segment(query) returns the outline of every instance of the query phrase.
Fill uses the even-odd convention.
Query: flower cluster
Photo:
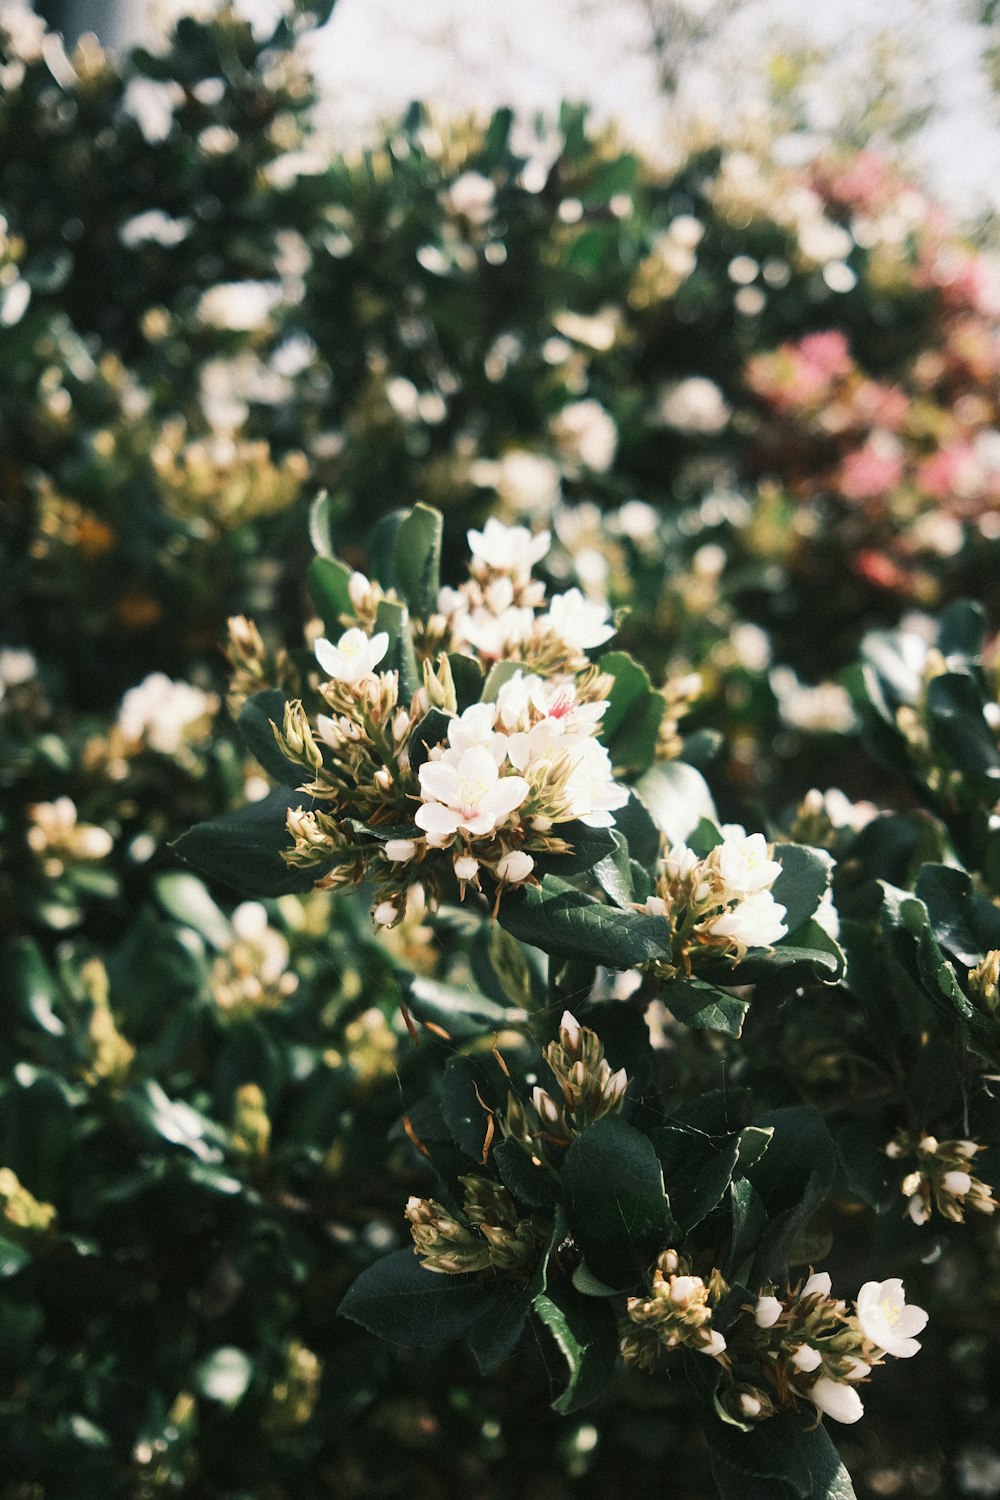
[[[427,1270],[444,1273],[465,1273],[489,1269],[526,1274],[536,1262],[542,1245],[542,1236],[533,1219],[520,1218],[516,1203],[506,1189],[487,1177],[472,1173],[459,1178],[464,1190],[463,1211],[465,1222],[457,1218],[437,1201],[410,1196],[405,1212],[410,1225],[416,1253]]]
[[[663,1352],[682,1347],[719,1359],[725,1356],[727,1346],[725,1337],[711,1326],[713,1309],[729,1289],[719,1270],[713,1270],[707,1282],[700,1276],[692,1274],[689,1263],[673,1249],[668,1249],[659,1256],[651,1276],[648,1296],[627,1298],[627,1315],[629,1323],[621,1337],[620,1350],[625,1363],[650,1373],[655,1369]]]
[[[929,1133],[916,1136],[901,1130],[886,1147],[886,1155],[895,1160],[916,1159],[916,1165],[902,1178],[901,1191],[907,1202],[907,1210],[912,1221],[919,1226],[927,1223],[934,1211],[954,1222],[963,1222],[967,1210],[989,1215],[998,1207],[991,1187],[971,1174],[969,1169],[974,1159],[985,1147],[969,1139],[939,1141]]]
[[[721,841],[702,859],[686,846],[676,846],[667,853],[658,876],[656,892],[638,908],[648,914],[665,917],[671,926],[670,957],[655,966],[667,977],[689,972],[699,956],[741,959],[750,947],[770,947],[786,934],[785,909],[770,892],[783,867],[771,857],[763,834],[748,834],[739,825],[723,825]]]
[[[722,1400],[736,1419],[749,1423],[765,1420],[781,1409],[796,1409],[802,1400],[812,1404],[818,1412],[842,1423],[855,1423],[864,1412],[857,1388],[886,1357],[909,1358],[921,1348],[916,1338],[926,1325],[927,1312],[906,1302],[900,1279],[868,1282],[860,1289],[853,1312],[831,1294],[831,1277],[819,1272],[779,1297],[774,1287],[763,1289],[749,1315],[739,1321],[730,1338],[731,1363]]]
[[[473,559],[470,582],[428,626],[424,639],[437,639],[437,653],[424,655],[422,684],[404,706],[397,671],[379,670],[391,646],[388,631],[374,629],[373,586],[358,573],[351,579],[351,597],[370,625],[351,624],[336,642],[323,638],[315,644],[316,660],[326,675],[318,694],[331,712],[309,717],[299,700],[288,705],[276,739],[287,757],[310,773],[301,790],[324,806],[291,809],[287,824],[295,842],[284,858],[299,868],[328,864],[323,883],[334,886],[367,876],[380,884],[373,910],[377,924],[388,927],[402,918],[407,888],[419,879],[435,900],[444,884],[457,883],[461,895],[487,873],[500,891],[532,879],[537,857],[571,852],[573,826],[608,828],[629,794],[615,779],[608,751],[597,739],[612,683],[582,653],[605,642],[611,632],[605,610],[572,591],[545,601],[544,587],[529,575],[549,540],[491,521],[482,533],[470,532]],[[459,711],[454,672],[445,644],[501,676],[489,695]],[[519,653],[508,667],[495,665],[510,650]]]
[[[209,978],[210,991],[221,1015],[230,1020],[245,1019],[261,1010],[277,1008],[298,988],[298,977],[289,967],[289,947],[286,938],[268,923],[266,909],[260,902],[248,901],[237,906],[230,917],[234,938],[230,946],[214,960]]]
[[[613,1071],[606,1058],[603,1043],[595,1031],[579,1024],[568,1010],[562,1014],[558,1039],[548,1044],[543,1054],[562,1095],[561,1102],[540,1084],[532,1088],[529,1102],[522,1101],[511,1092],[502,1125],[505,1135],[518,1140],[538,1159],[544,1159],[546,1144],[562,1147],[589,1124],[621,1109],[628,1085],[628,1078],[624,1068]]]
[[[33,804],[28,810],[30,819],[27,835],[28,846],[48,878],[57,879],[68,869],[76,866],[101,862],[106,859],[113,849],[113,837],[104,827],[80,821],[75,803],[66,795],[53,801]]]

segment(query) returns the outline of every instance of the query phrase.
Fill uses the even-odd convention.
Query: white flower
[[[384,846],[385,858],[394,863],[403,863],[408,862],[414,858],[417,852],[417,845],[414,840],[405,838],[388,839]]]
[[[164,755],[173,755],[180,749],[192,730],[215,711],[218,702],[213,696],[187,682],[175,682],[162,673],[153,673],[124,694],[118,713],[118,727],[125,739],[134,744],[145,743],[150,748]]]
[[[373,919],[376,926],[383,926],[387,927],[392,925],[400,918],[400,911],[394,903],[388,900],[378,902],[373,911]]]
[[[863,1414],[863,1405],[857,1392],[852,1386],[835,1381],[822,1375],[813,1385],[808,1392],[809,1398],[816,1406],[820,1412],[843,1424],[855,1423]]]
[[[840,926],[839,915],[834,904],[832,891],[828,888],[824,894],[817,909],[813,915],[813,919],[829,937],[835,941],[839,938]]]
[[[712,932],[749,947],[769,947],[786,934],[787,928],[784,922],[785,908],[774,900],[769,891],[754,891],[730,911],[726,911],[711,924]]]
[[[806,733],[851,733],[857,726],[857,720],[847,690],[835,682],[823,682],[814,686],[803,684],[792,669],[786,665],[772,668],[769,678],[771,688],[778,702],[779,712],[785,723]]]
[[[714,1358],[718,1358],[724,1353],[727,1346],[724,1336],[719,1332],[713,1329],[708,1332],[708,1342],[699,1346],[697,1351]]]
[[[281,299],[282,289],[280,282],[244,281],[218,284],[207,289],[201,296],[196,311],[199,321],[215,328],[232,331],[252,331],[265,325]]]
[[[907,1358],[916,1354],[920,1347],[915,1336],[923,1330],[928,1320],[928,1313],[918,1306],[906,1304],[903,1284],[900,1278],[892,1278],[882,1282],[870,1281],[860,1288],[856,1304],[858,1320],[862,1333],[878,1347],[894,1357]]]
[[[724,840],[717,850],[718,867],[728,895],[746,895],[769,888],[781,873],[781,864],[769,858],[767,842],[761,833],[748,834],[738,825],[724,825],[722,829]]]
[[[527,879],[534,867],[534,859],[523,851],[511,851],[500,859],[496,866],[497,877],[505,884],[518,884]]]
[[[495,209],[495,186],[491,179],[477,172],[467,171],[457,177],[443,196],[444,203],[453,214],[463,217],[473,224],[482,225],[489,221]]]
[[[445,847],[460,830],[472,837],[484,836],[494,831],[527,797],[530,790],[528,782],[520,776],[501,777],[495,757],[485,746],[477,745],[460,753],[451,750],[439,759],[429,761],[420,767],[419,776],[423,800],[415,815],[415,822],[428,834],[428,842],[434,847]]]
[[[617,446],[618,434],[615,422],[597,400],[587,399],[566,405],[551,422],[551,430],[563,457],[571,467],[581,467],[596,473],[603,473],[611,466]]]
[[[663,424],[679,431],[702,434],[713,434],[723,429],[729,421],[731,410],[720,389],[713,381],[703,377],[690,377],[665,388],[659,400],[658,417]]]
[[[578,588],[573,588],[552,598],[548,613],[540,617],[538,622],[541,628],[550,630],[570,648],[585,651],[603,644],[616,633],[614,625],[609,622],[609,610],[606,605],[586,600]]]
[[[360,628],[352,627],[342,635],[336,646],[326,638],[320,638],[315,644],[314,653],[320,665],[331,679],[348,683],[355,683],[372,675],[375,668],[386,655],[389,643],[388,632],[381,632],[370,638]]]
[[[791,1362],[800,1373],[810,1373],[819,1367],[822,1361],[820,1351],[809,1345],[804,1344],[798,1346],[791,1355]]]
[[[948,1193],[958,1197],[964,1197],[969,1193],[972,1183],[972,1178],[967,1172],[960,1170],[949,1170],[942,1176],[942,1187]]]
[[[497,713],[497,705],[490,703],[474,703],[460,715],[452,718],[448,728],[448,741],[450,749],[459,755],[477,746],[488,749],[498,765],[502,764],[507,752],[507,737],[493,729]]]
[[[475,879],[479,869],[479,861],[467,854],[457,856],[453,862],[453,867],[456,878],[462,882],[467,882]]]
[[[626,804],[629,794],[627,788],[615,781],[610,757],[606,748],[591,738],[577,742],[573,766],[566,785],[569,813],[589,827],[611,827],[614,823],[612,812]]]
[[[551,534],[547,530],[534,535],[525,527],[505,525],[492,516],[487,521],[483,531],[469,530],[467,536],[469,547],[475,560],[494,570],[509,573],[516,579],[527,579],[533,566],[550,550]]]
[[[499,659],[507,648],[522,644],[531,636],[534,625],[534,615],[531,608],[512,606],[497,615],[486,608],[479,607],[467,614],[460,616],[455,622],[455,634],[458,640],[470,645],[486,659]]]
[[[557,464],[551,459],[524,449],[510,449],[497,460],[479,459],[470,466],[470,479],[478,486],[493,489],[510,510],[523,515],[547,515],[553,511],[560,497],[561,472]]]
[[[754,1313],[755,1322],[757,1326],[763,1329],[772,1327],[781,1315],[783,1308],[782,1302],[773,1295],[766,1295],[758,1298]]]
[[[701,1277],[689,1275],[677,1275],[671,1279],[669,1291],[670,1300],[679,1307],[683,1308],[688,1306],[695,1296],[704,1291],[704,1283]]]
[[[32,652],[26,648],[4,647],[0,649],[0,700],[4,695],[4,688],[20,686],[32,679],[37,674],[37,662]]]
[[[820,1295],[824,1297],[830,1297],[832,1289],[832,1281],[829,1273],[813,1273],[805,1283],[800,1294],[800,1301],[814,1295]]]

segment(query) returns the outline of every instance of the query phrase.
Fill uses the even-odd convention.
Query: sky
[[[413,98],[431,102],[444,112],[485,114],[500,104],[554,113],[562,98],[589,102],[598,116],[617,119],[630,139],[656,154],[669,130],[648,44],[645,0],[337,0],[330,23],[310,39],[308,50],[324,89],[324,125],[338,144],[351,145],[371,135],[378,121],[399,114]],[[705,55],[705,66],[687,66],[682,101],[686,109],[730,119],[761,93],[761,59],[776,46],[776,35],[791,33],[826,50],[829,59],[822,71],[827,86],[816,89],[810,103],[819,129],[833,120],[860,74],[871,73],[871,49],[880,36],[889,67],[920,86],[935,106],[933,120],[917,139],[915,156],[937,194],[968,216],[1000,209],[1000,110],[979,63],[984,33],[969,21],[970,0],[829,0],[808,7],[799,0],[728,0],[734,16]],[[123,0],[130,9],[130,34],[153,14],[184,9],[186,0]],[[264,16],[272,11],[277,0],[238,0],[241,8]],[[713,0],[678,0],[692,10]]]

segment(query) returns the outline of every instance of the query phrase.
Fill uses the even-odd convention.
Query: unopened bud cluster
[[[28,846],[46,878],[57,879],[75,868],[101,862],[111,854],[114,845],[112,835],[103,827],[80,821],[75,803],[65,795],[52,802],[35,803],[28,808],[29,823],[26,836]]]
[[[1000,1010],[1000,950],[990,950],[980,963],[969,971],[968,980],[971,994],[990,1015],[996,1015]]]
[[[902,1281],[868,1282],[861,1288],[852,1312],[844,1301],[832,1297],[830,1275],[818,1272],[780,1296],[773,1286],[763,1288],[753,1308],[748,1308],[730,1334],[730,1360],[720,1398],[734,1417],[746,1423],[761,1422],[781,1410],[797,1410],[803,1401],[840,1423],[854,1423],[864,1412],[857,1388],[886,1357],[908,1358],[921,1348],[915,1337],[926,1325],[927,1315],[921,1308],[906,1303]]]
[[[225,654],[230,668],[229,689],[227,695],[227,707],[234,718],[238,716],[248,698],[254,694],[267,688],[280,688],[292,695],[299,690],[298,675],[283,648],[273,653],[268,649],[255,623],[242,616],[233,616],[228,621],[228,637]]]
[[[690,973],[700,956],[739,961],[750,947],[769,947],[786,934],[785,911],[770,892],[783,867],[773,859],[762,833],[748,834],[738,825],[724,825],[721,842],[702,859],[686,846],[676,846],[668,852],[661,866],[654,895],[638,908],[647,914],[665,917],[670,926],[669,956],[655,963],[656,970],[668,978]]]
[[[538,1084],[532,1089],[529,1101],[523,1101],[511,1092],[502,1125],[505,1135],[518,1140],[536,1157],[544,1160],[546,1144],[560,1147],[568,1145],[576,1134],[595,1121],[621,1109],[628,1085],[628,1077],[624,1068],[613,1071],[606,1057],[603,1044],[596,1032],[579,1024],[567,1010],[562,1016],[558,1039],[548,1044],[543,1055],[562,1093],[560,1099]]]
[[[228,1020],[242,1020],[260,1011],[277,1008],[297,989],[299,979],[289,967],[290,953],[286,938],[269,924],[265,907],[260,902],[243,902],[232,912],[233,940],[229,947],[214,960],[209,977],[210,993],[221,1015]]]
[[[918,1225],[926,1224],[934,1212],[954,1222],[963,1222],[968,1210],[990,1215],[997,1207],[991,1186],[972,1175],[969,1169],[977,1154],[986,1148],[969,1139],[939,1141],[930,1134],[914,1136],[902,1130],[886,1147],[886,1155],[897,1162],[915,1159],[916,1164],[903,1178],[901,1188],[911,1220]]]
[[[672,1248],[660,1255],[651,1276],[648,1296],[627,1299],[628,1325],[621,1336],[620,1347],[624,1362],[651,1374],[663,1353],[682,1347],[719,1359],[725,1356],[727,1344],[723,1334],[711,1327],[712,1311],[729,1288],[720,1272],[714,1268],[707,1281],[692,1273],[690,1264]]]
[[[22,1185],[12,1169],[0,1167],[0,1230],[7,1237],[17,1242],[30,1241],[48,1232],[55,1226],[56,1211],[53,1205],[38,1200]]]
[[[459,1178],[464,1190],[463,1222],[437,1201],[413,1196],[408,1200],[405,1212],[410,1224],[415,1251],[427,1270],[455,1274],[489,1270],[526,1274],[535,1266],[543,1241],[543,1235],[532,1218],[521,1218],[517,1205],[508,1191],[493,1180],[478,1174],[469,1174]]]
[[[562,835],[566,823],[608,828],[629,794],[616,780],[608,753],[598,737],[614,681],[591,665],[584,654],[614,634],[606,610],[571,591],[546,601],[544,586],[530,577],[531,565],[547,550],[548,538],[490,520],[483,531],[468,533],[473,556],[468,582],[459,589],[442,589],[437,613],[413,626],[413,645],[421,654],[422,679],[408,704],[401,701],[398,672],[379,670],[390,649],[389,632],[377,629],[380,603],[389,597],[360,574],[351,575],[347,592],[354,613],[341,617],[348,627],[336,642],[320,638],[314,652],[324,675],[317,690],[328,712],[310,713],[299,699],[288,703],[274,734],[283,756],[303,768],[301,791],[320,805],[289,810],[286,862],[298,868],[326,867],[318,881],[327,888],[368,879],[377,887],[373,911],[378,926],[392,926],[403,917],[407,890],[416,879],[424,885],[431,908],[456,882],[461,896],[488,874],[499,899],[504,890],[533,880],[537,857],[570,853],[573,839]],[[488,699],[460,709],[449,651],[472,657],[485,677],[503,662]],[[448,720],[435,723],[433,740],[416,732],[432,709]],[[249,639],[242,655],[253,661],[256,645]]]

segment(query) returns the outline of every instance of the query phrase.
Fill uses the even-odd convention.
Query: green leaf
[[[321,490],[310,505],[308,523],[309,537],[315,552],[320,557],[331,561],[335,560],[335,548],[333,540],[331,505],[327,490]]]
[[[204,1397],[230,1407],[235,1407],[247,1391],[253,1374],[253,1365],[249,1356],[241,1349],[229,1345],[217,1349],[207,1356],[196,1366],[193,1377],[194,1389]]]
[[[440,585],[440,564],[443,518],[439,511],[418,503],[401,522],[396,534],[394,551],[396,583],[411,612],[422,618],[429,616],[435,608]]]
[[[355,612],[349,591],[350,569],[339,561],[319,555],[311,561],[308,571],[307,582],[310,595],[323,622],[325,634],[336,643],[345,629],[341,619],[343,615],[353,616]]]
[[[738,999],[704,980],[693,977],[676,979],[665,983],[661,991],[663,1002],[679,1021],[694,1028],[717,1031],[733,1037],[740,1037],[749,1005],[747,999]]]
[[[460,713],[480,700],[484,684],[484,677],[477,662],[471,657],[455,652],[447,654],[456,693],[458,712]]]
[[[669,1205],[664,1190],[662,1169],[651,1141],[618,1116],[608,1116],[587,1127],[572,1143],[563,1162],[562,1179],[569,1227],[593,1275],[606,1284],[622,1290],[635,1284],[667,1241],[673,1227]]]
[[[826,851],[796,844],[777,844],[774,851],[774,858],[781,863],[782,869],[772,888],[773,898],[786,909],[785,922],[788,932],[792,934],[814,915],[829,885],[834,861]]]
[[[743,1432],[712,1417],[704,1423],[713,1478],[718,1486],[721,1500],[810,1500],[856,1500],[855,1489],[824,1426],[808,1427],[806,1419],[786,1412],[780,1414]]]
[[[4,944],[0,956],[0,974],[6,991],[22,1010],[47,1034],[54,1037],[65,1036],[66,1024],[55,1009],[59,999],[59,989],[36,942],[29,938],[13,938]]]
[[[607,1301],[582,1295],[570,1284],[562,1283],[556,1292],[548,1290],[536,1294],[532,1304],[533,1312],[555,1343],[565,1365],[565,1387],[552,1403],[553,1409],[566,1416],[589,1404],[605,1389],[613,1374],[617,1353],[617,1336],[614,1315]]]
[[[482,692],[481,702],[496,702],[499,690],[519,672],[523,670],[519,662],[505,660],[494,663],[486,677]]]
[[[557,1180],[553,1173],[545,1167],[535,1166],[527,1150],[512,1139],[506,1139],[493,1148],[492,1159],[504,1184],[517,1200],[531,1208],[549,1209],[557,1202],[559,1193]]]
[[[933,678],[927,686],[927,705],[932,745],[946,755],[959,770],[994,785],[1000,780],[1000,753],[997,748],[994,731],[988,726],[983,713],[983,700],[979,690],[971,677],[962,673],[947,673]]]
[[[505,896],[500,905],[499,920],[510,934],[558,958],[591,960],[615,969],[631,968],[669,953],[669,925],[664,918],[608,906],[548,875],[539,888],[531,888]]]
[[[431,708],[421,719],[412,731],[409,742],[409,751],[412,770],[416,773],[427,760],[431,748],[447,740],[449,726],[453,716],[437,708]]]
[[[280,850],[291,845],[285,825],[289,808],[302,806],[310,809],[317,805],[310,799],[289,789],[276,789],[265,798],[196,825],[181,835],[171,846],[182,860],[198,869],[207,878],[220,881],[247,895],[270,896],[307,891],[328,867],[321,865],[308,869],[292,869],[281,859]]]
[[[553,832],[573,846],[569,854],[536,856],[536,866],[541,873],[547,873],[560,878],[589,871],[599,865],[601,861],[614,854],[617,847],[614,830],[606,828],[591,828],[581,822],[574,820],[560,825]]]
[[[923,865],[916,883],[915,895],[924,902],[935,937],[942,947],[969,968],[978,964],[986,946],[976,931],[976,897],[970,876],[962,869],[942,865]]]
[[[419,686],[421,679],[416,660],[410,628],[408,612],[403,605],[383,598],[379,603],[376,613],[374,633],[386,632],[390,638],[386,656],[380,666],[380,670],[387,671],[396,670],[399,677],[399,694],[401,703],[408,704]]]
[[[417,1020],[434,1023],[456,1040],[463,1040],[498,1031],[505,1027],[520,1025],[527,1019],[527,1011],[504,1006],[471,989],[461,988],[420,976],[407,978],[405,989],[408,1008]]]
[[[512,1280],[498,1284],[499,1290],[496,1300],[474,1323],[468,1334],[468,1344],[476,1360],[480,1373],[487,1374],[501,1364],[514,1353],[521,1338],[532,1303],[532,1293],[529,1285],[521,1281]]]
[[[154,887],[158,901],[169,916],[198,933],[214,949],[224,952],[233,942],[233,930],[227,918],[212,898],[204,884],[195,876],[183,871],[167,871],[156,877]]]
[[[650,867],[656,865],[662,842],[662,833],[649,811],[633,787],[629,792],[629,799],[623,808],[616,810],[614,816],[616,829],[626,840],[631,858],[641,866]]]
[[[986,628],[986,613],[980,604],[966,600],[960,600],[949,606],[940,616],[937,646],[945,658],[956,657],[972,660],[978,659],[982,654]]]
[[[594,877],[602,889],[616,905],[626,909],[634,899],[632,864],[629,858],[627,843],[623,837],[612,830],[605,830],[610,833],[613,841],[613,849],[594,866]]]
[[[411,1249],[401,1249],[380,1259],[360,1274],[348,1291],[337,1311],[385,1340],[404,1345],[423,1346],[452,1341],[465,1333],[499,1301],[504,1284],[498,1281],[481,1281],[475,1276],[437,1273],[426,1270]]]
[[[653,1131],[651,1139],[662,1167],[664,1180],[673,1215],[684,1233],[688,1233],[723,1201],[735,1173],[759,1160],[770,1141],[770,1132],[750,1128],[739,1134],[713,1138],[691,1130],[671,1125]]]
[[[704,817],[717,825],[718,816],[707,784],[699,772],[684,762],[677,760],[654,765],[636,784],[636,792],[671,845],[683,844]]]
[[[279,748],[273,726],[282,727],[286,702],[286,695],[277,689],[266,689],[250,697],[243,706],[238,719],[238,727],[245,746],[268,774],[284,785],[297,787],[310,778],[310,773],[301,765],[287,758]]]
[[[0,1280],[13,1277],[30,1262],[31,1256],[28,1250],[23,1246],[9,1239],[4,1235],[0,1233]]]
[[[632,706],[651,691],[651,683],[646,669],[625,652],[612,651],[601,657],[598,663],[599,670],[613,679],[607,708],[602,718],[600,738],[609,745],[616,732],[624,722]]]
[[[484,1159],[484,1150],[489,1134],[489,1110],[501,1102],[495,1098],[495,1079],[491,1076],[485,1060],[456,1054],[447,1061],[441,1085],[439,1100],[442,1115],[457,1145],[474,1161],[481,1164]]]

